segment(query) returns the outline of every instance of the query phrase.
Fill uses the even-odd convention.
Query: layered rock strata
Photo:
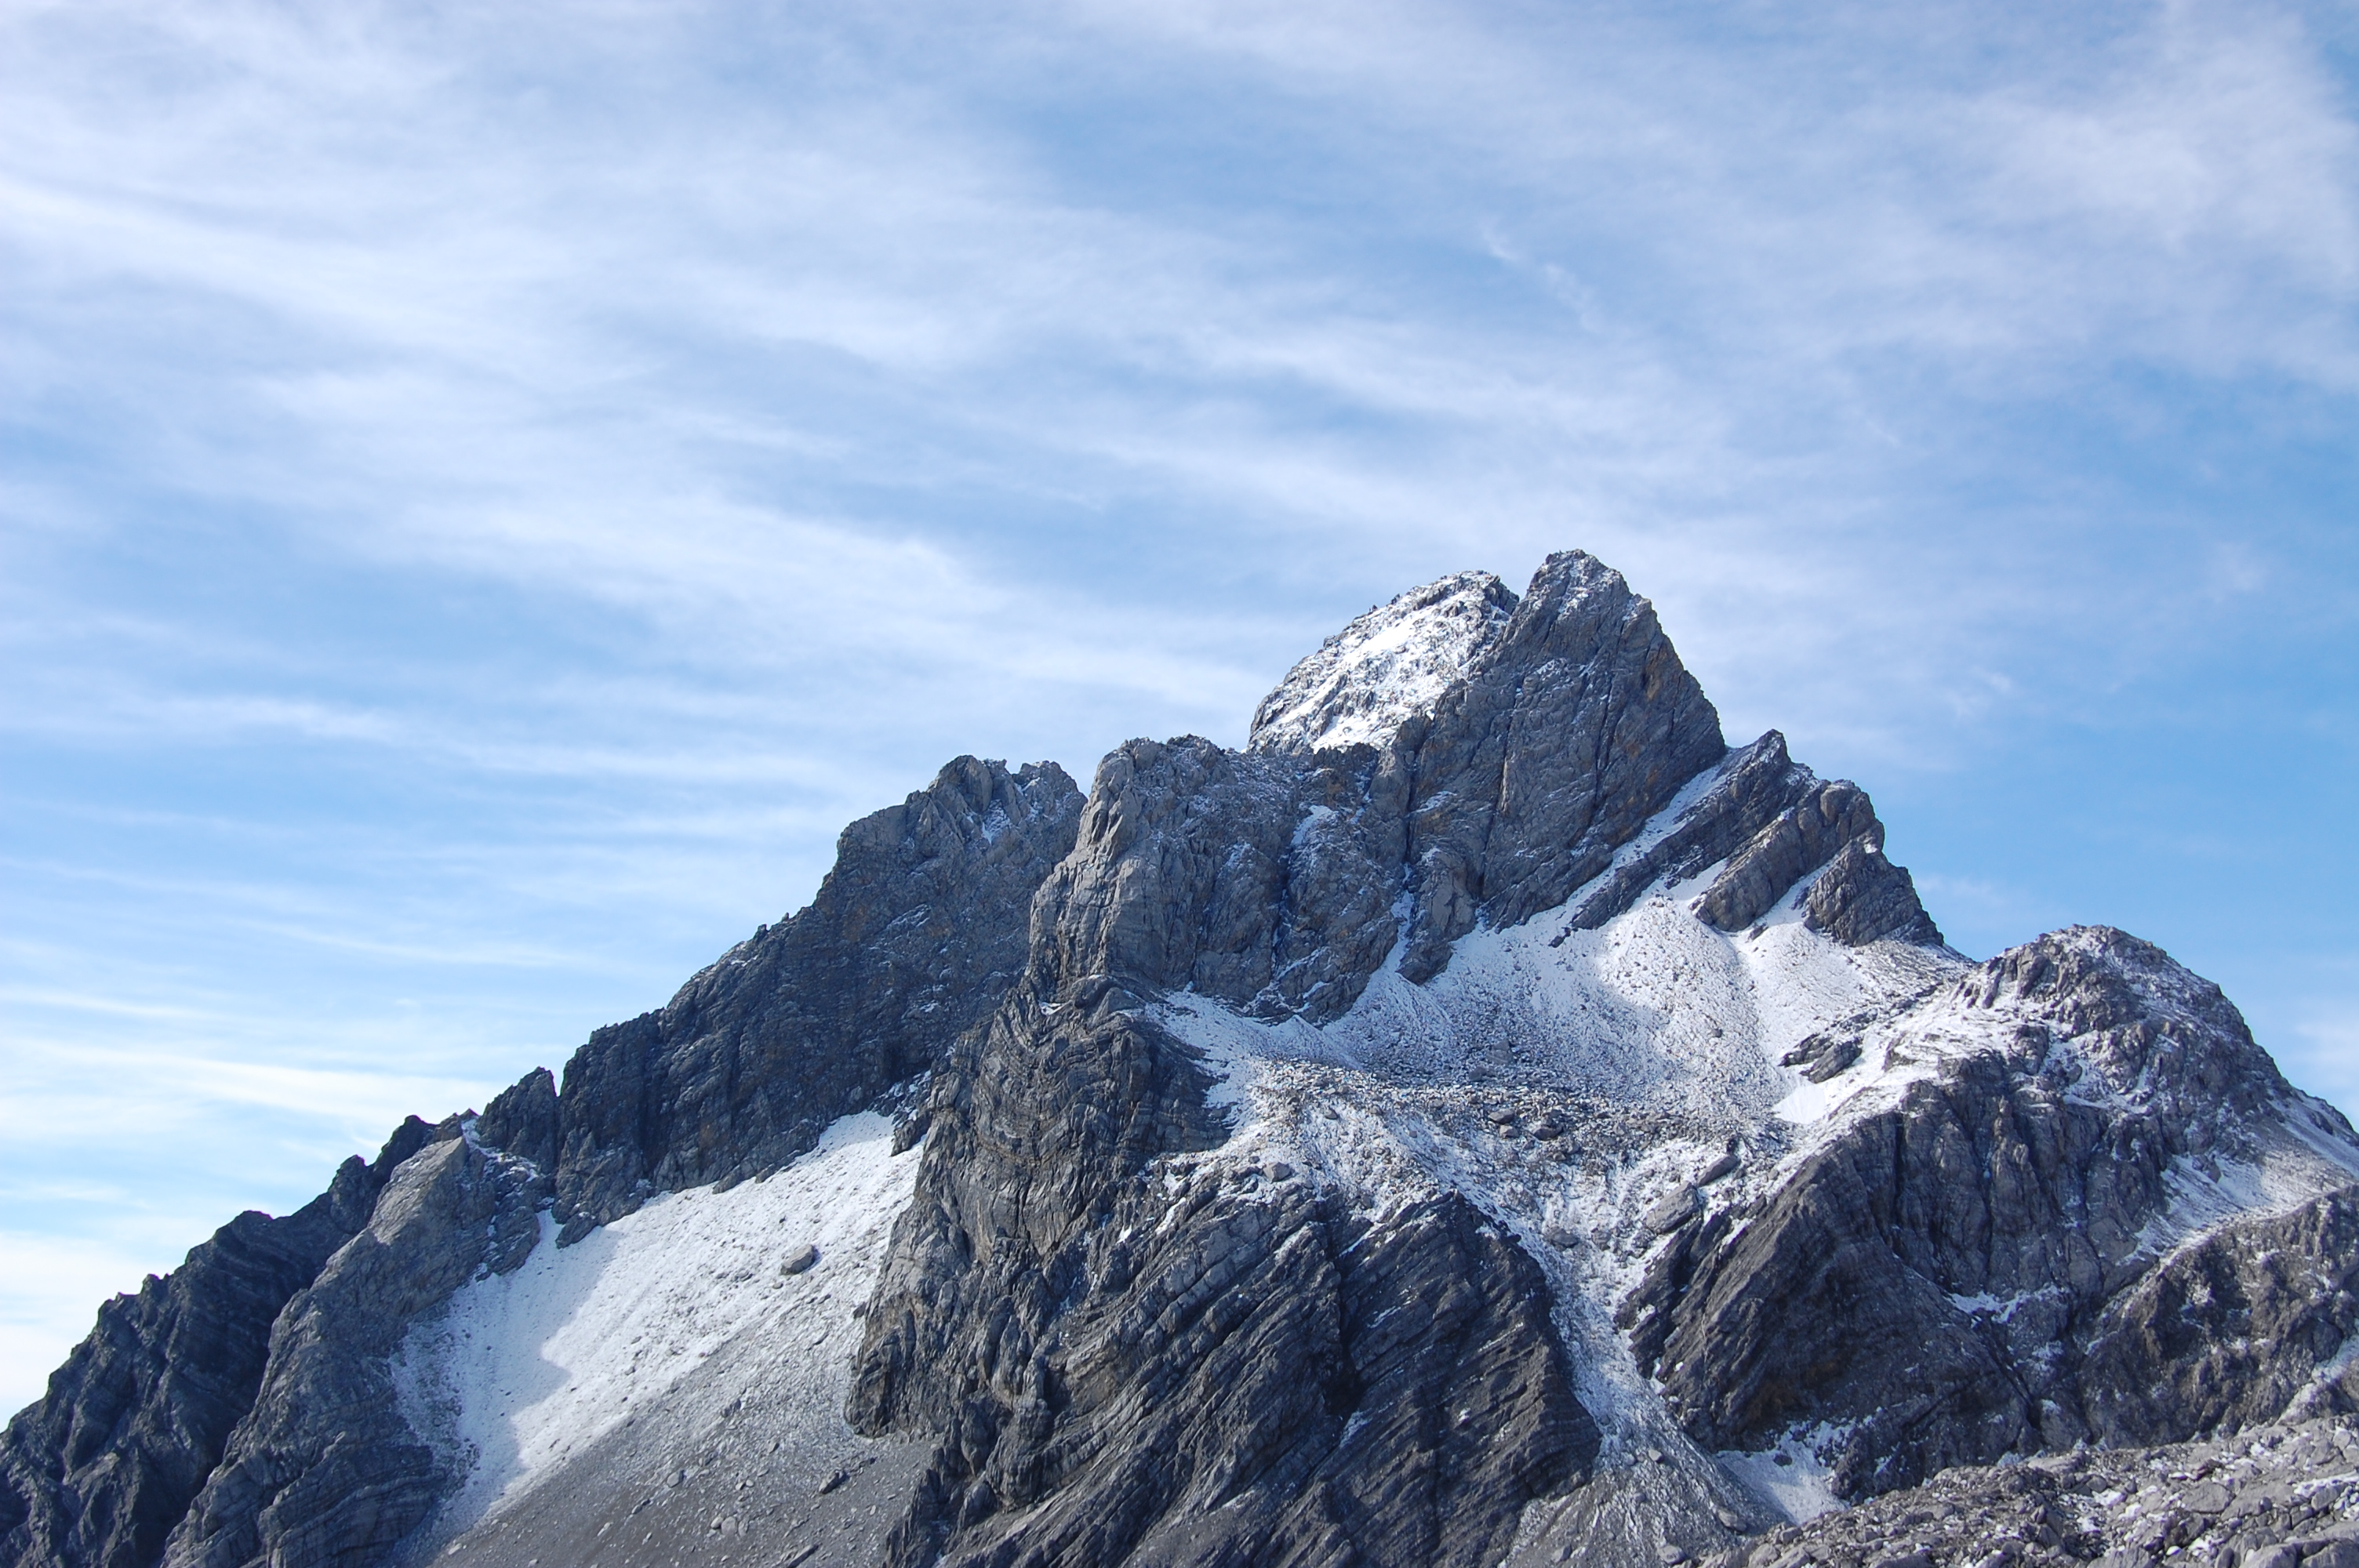
[[[0,1562],[135,1568],[158,1561],[165,1541],[218,1463],[233,1430],[252,1405],[265,1371],[272,1325],[288,1301],[314,1279],[330,1256],[366,1224],[378,1195],[394,1173],[432,1135],[425,1124],[412,1118],[389,1141],[374,1163],[349,1158],[320,1198],[281,1219],[249,1210],[192,1250],[179,1268],[101,1306],[96,1327],[50,1379],[46,1397],[14,1418],[0,1443]]]
[[[567,1241],[634,1207],[649,1193],[761,1173],[810,1149],[824,1126],[928,1068],[956,1036],[984,1015],[1025,966],[1027,905],[1045,874],[1070,850],[1082,802],[1077,786],[1052,762],[1015,771],[969,757],[951,762],[929,788],[844,829],[834,865],[809,908],[739,945],[690,981],[664,1009],[596,1033],[566,1065],[560,1151],[554,1167],[558,1216]]]
[[[412,1323],[481,1272],[505,1273],[521,1264],[536,1242],[549,1181],[538,1167],[461,1136],[438,1141],[403,1164],[380,1195],[366,1227],[337,1251],[310,1286],[291,1300],[273,1327],[270,1360],[254,1405],[230,1438],[225,1453],[167,1542],[162,1561],[177,1568],[234,1568],[246,1563],[324,1563],[385,1561],[459,1476],[405,1423],[395,1393],[390,1362]]]
[[[1697,1443],[1711,1450],[1766,1449],[1788,1430],[1822,1425],[1843,1434],[1826,1453],[1839,1496],[1913,1484],[1942,1468],[2095,1440],[2178,1442],[2229,1421],[2267,1420],[2343,1337],[2332,1322],[2301,1317],[2319,1303],[2277,1291],[2266,1325],[2294,1332],[2253,1341],[2250,1319],[2231,1322],[2227,1282],[2214,1298],[2187,1281],[2254,1266],[2255,1245],[2232,1227],[2156,1270],[2158,1249],[2215,1217],[2187,1177],[2307,1169],[2318,1186],[2347,1179],[2348,1125],[2291,1090],[2223,996],[2150,946],[2109,929],[2083,928],[2053,935],[1971,970],[1905,1008],[1819,1037],[1814,1049],[1891,1076],[1893,1087],[1806,1152],[1778,1188],[1679,1228],[1620,1309],[1642,1367],[1655,1376]],[[2348,1200],[2330,1194],[2315,1222],[2299,1209],[2264,1227],[2288,1268],[2304,1250],[2338,1282],[2352,1266],[2332,1261]],[[2193,1291],[2211,1304],[2212,1320],[2187,1320],[2169,1344],[2155,1328]]]

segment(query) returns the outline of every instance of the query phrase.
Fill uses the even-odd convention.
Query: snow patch
[[[481,1278],[456,1292],[446,1310],[412,1326],[391,1367],[402,1416],[466,1478],[445,1507],[439,1528],[457,1531],[512,1505],[602,1437],[653,1408],[708,1356],[738,1341],[759,1343],[774,1375],[825,1390],[844,1382],[859,1335],[854,1314],[872,1292],[894,1221],[911,1198],[919,1159],[918,1148],[893,1155],[891,1121],[865,1111],[833,1122],[814,1150],[764,1181],[663,1195],[563,1250],[554,1246],[554,1219],[542,1214],[540,1243],[514,1272]],[[810,1418],[841,1425],[842,1389],[810,1404]],[[779,1266],[808,1246],[818,1249],[818,1264],[796,1275]]]
[[[1821,1454],[1843,1442],[1850,1427],[1821,1423],[1809,1430],[1788,1432],[1774,1447],[1757,1452],[1723,1451],[1717,1457],[1725,1470],[1792,1522],[1802,1523],[1844,1506],[1832,1489],[1831,1474]]]
[[[1572,1354],[1578,1396],[1602,1427],[1602,1465],[1669,1467],[1701,1496],[1723,1486],[1714,1461],[1688,1442],[1613,1322],[1613,1311],[1667,1239],[1647,1222],[1741,1205],[1775,1180],[1783,1149],[1772,1112],[1801,1079],[1776,1058],[1813,1031],[1860,1010],[1897,1010],[1961,962],[1890,944],[1848,949],[1789,919],[1734,937],[1695,920],[1688,904],[1717,868],[1674,886],[1658,886],[1596,930],[1571,928],[1581,895],[1512,929],[1479,929],[1458,940],[1444,972],[1418,986],[1386,964],[1347,1013],[1327,1024],[1253,1019],[1190,992],[1152,1005],[1150,1015],[1197,1051],[1217,1081],[1209,1098],[1230,1114],[1232,1138],[1218,1151],[1172,1161],[1164,1180],[1177,1186],[1200,1164],[1247,1166],[1283,1156],[1378,1220],[1444,1190],[1458,1192],[1516,1237],[1549,1278],[1556,1325]],[[1718,773],[1714,769],[1647,825],[1658,840]]]

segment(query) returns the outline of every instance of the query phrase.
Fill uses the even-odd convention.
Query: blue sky
[[[725,946],[808,901],[844,821],[901,796],[961,752],[1090,768],[1131,734],[1241,736],[1254,700],[1327,631],[1405,586],[1471,566],[1521,582],[1550,548],[1589,547],[1647,592],[1738,741],[1776,725],[1817,769],[1865,784],[1946,932],[1978,957],[2075,920],[2122,925],[2223,982],[2295,1080],[2359,1109],[2359,22],[2347,7],[2249,5],[296,5],[0,4],[0,1406],[29,1400],[103,1296],[165,1266],[240,1207],[291,1208],[409,1110],[438,1118],[651,1005]]]

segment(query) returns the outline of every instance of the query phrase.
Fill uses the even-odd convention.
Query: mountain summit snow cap
[[[1256,709],[1246,747],[1251,752],[1299,753],[1363,742],[1383,744],[1410,715],[1431,706],[1503,634],[1518,602],[1516,596],[1491,573],[1463,570],[1409,590],[1361,615],[1299,663]]]

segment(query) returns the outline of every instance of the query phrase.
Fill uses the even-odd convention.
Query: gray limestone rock
[[[452,1482],[385,1399],[386,1358],[407,1322],[432,1310],[476,1268],[512,1269],[537,1238],[533,1203],[554,1194],[569,1237],[636,1206],[652,1190],[754,1174],[807,1150],[828,1121],[918,1077],[1023,969],[1028,905],[1042,876],[1071,848],[1082,796],[1053,763],[1019,770],[968,758],[951,763],[929,789],[845,830],[835,867],[810,909],[734,949],[687,984],[666,1010],[597,1034],[567,1066],[564,1094],[538,1068],[473,1118],[406,1127],[373,1175],[355,1163],[321,1204],[284,1221],[241,1220],[173,1277],[106,1319],[83,1353],[92,1365],[13,1427],[0,1519],[19,1562],[147,1564],[174,1529],[174,1562],[242,1564],[262,1552],[281,1568],[381,1559]],[[370,1216],[378,1187],[429,1139],[431,1147]],[[103,1403],[113,1431],[95,1441],[88,1423]],[[365,1223],[372,1243],[342,1245]]]
[[[2125,1295],[2156,1261],[2147,1236],[2169,1213],[2171,1161],[2245,1156],[2270,1104],[2284,1119],[2327,1114],[2295,1097],[2223,997],[2151,946],[2104,929],[2074,929],[2010,951],[1918,1005],[1998,1011],[2015,1021],[2014,1046],[1953,1060],[1811,1154],[1777,1191],[1679,1233],[1622,1309],[1643,1366],[1653,1368],[1697,1443],[1711,1450],[1764,1450],[1787,1430],[1824,1421],[1847,1433],[1831,1463],[1845,1496],[1914,1484],[1940,1469],[2107,1434],[2149,1442],[2271,1416],[2341,1343],[2350,1313],[2332,1304],[2349,1258],[2317,1279],[2300,1247],[2328,1258],[2351,1222],[2346,1200],[2327,1200],[2256,1234],[2232,1227]],[[1831,1063],[1861,1047],[1840,1032],[1799,1050]],[[2234,1333],[2280,1329],[2261,1349],[2229,1349]]]
[[[2075,1512],[2075,1444],[2154,1442],[2351,1411],[2359,1186],[2234,1225],[2188,1209],[2185,1193],[2294,1148],[2359,1162],[2351,1128],[2288,1087],[2217,989],[2119,932],[2073,928],[1973,967],[1946,950],[1858,787],[1815,778],[1774,730],[1735,753],[1643,598],[1580,552],[1550,557],[1520,599],[1480,572],[1441,579],[1367,613],[1296,667],[1256,713],[1248,748],[1134,741],[1104,760],[1087,801],[1060,770],[960,760],[903,804],[853,824],[810,907],[732,949],[658,1011],[595,1034],[556,1077],[536,1070],[474,1115],[416,1123],[298,1217],[235,1221],[169,1279],[115,1303],[0,1452],[0,1563],[373,1568],[444,1546],[423,1531],[464,1459],[404,1423],[400,1346],[469,1280],[520,1265],[551,1207],[567,1243],[662,1191],[767,1177],[847,1111],[875,1109],[924,1154],[863,1325],[844,1414],[792,1467],[734,1433],[698,1438],[726,1465],[673,1464],[659,1432],[624,1422],[565,1475],[625,1476],[643,1493],[567,1507],[559,1487],[451,1542],[486,1563],[636,1546],[694,1561],[741,1560],[760,1529],[797,1564],[1530,1564],[2005,1568],[2096,1555],[2287,1549],[2315,1568],[2339,1550],[2341,1518],[2248,1455],[2190,1459],[2173,1497],[2120,1530]],[[1444,1134],[1507,1183],[1581,1181],[1527,1213],[1500,1186],[1353,1187],[1312,1139],[1236,1150],[1210,1065],[1157,1020],[1217,1003],[1300,1041],[1352,1008],[1390,957],[1412,986],[1441,974],[1460,936],[1564,908],[1559,946],[1649,900],[1640,925],[1744,956],[1821,932],[1886,999],[1768,1049],[1827,1096],[1882,1086],[1808,1135],[1769,1111],[1795,1078],[1716,1052],[1728,1014],[1699,1013],[1677,1037],[1762,1091],[1700,1113],[1603,1119],[1604,1084],[1494,1082],[1517,1042],[1470,1038],[1482,1061],[1402,1056],[1416,1079],[1328,1112],[1386,1118],[1401,1148]],[[1790,1448],[1804,1433],[1861,1520],[1777,1530],[1712,1455]],[[1655,1404],[1604,1433],[1576,1391],[1620,1386],[1595,1363],[1614,1306]],[[2286,1465],[2348,1465],[2359,1445],[2315,1422],[2285,1439]],[[777,1236],[769,1289],[833,1282],[802,1236]],[[1383,1001],[1413,1034],[1435,995],[1387,983]],[[714,1361],[699,1373],[719,1422],[743,1414]],[[1578,1292],[1625,1266],[1639,1282],[1616,1303]]]
[[[636,1207],[649,1194],[771,1169],[809,1149],[830,1120],[869,1104],[893,1086],[924,1070],[959,1033],[984,1016],[1025,965],[1026,912],[1043,876],[1071,847],[1082,797],[1055,763],[1009,769],[969,757],[950,763],[929,787],[844,829],[834,865],[810,907],[733,949],[685,985],[664,1010],[597,1032],[565,1066],[556,1183],[563,1240]]]
[[[162,1561],[171,1568],[307,1568],[315,1564],[382,1562],[451,1483],[440,1456],[410,1432],[400,1412],[390,1362],[410,1325],[481,1271],[514,1269],[528,1253],[549,1194],[546,1176],[528,1162],[454,1136],[428,1145],[393,1173],[364,1229],[341,1247],[309,1287],[289,1301],[273,1332],[270,1359],[253,1407],[231,1436],[223,1457],[168,1540]]]
[[[1766,914],[1801,877],[1827,864],[1840,849],[1870,837],[1880,842],[1882,829],[1864,794],[1846,781],[1819,784],[1772,820],[1730,857],[1724,870],[1698,902],[1697,913],[1706,923],[1726,931],[1743,930]]]
[[[1347,1009],[1398,941],[1402,973],[1422,981],[1447,961],[1448,944],[1482,919],[1510,925],[1561,901],[1612,864],[1616,851],[1689,781],[1724,759],[1717,720],[1643,600],[1613,570],[1577,552],[1550,557],[1519,601],[1487,579],[1446,579],[1368,616],[1399,634],[1439,618],[1411,703],[1353,685],[1381,639],[1362,625],[1299,667],[1263,707],[1250,753],[1233,753],[1200,739],[1129,742],[1101,764],[1072,856],[1048,879],[1033,915],[1034,967],[1049,989],[1102,974],[1146,989],[1190,988],[1256,1013],[1328,1019]],[[1715,852],[1788,805],[1809,782],[1773,735],[1749,751],[1678,837],[1675,853]],[[1590,900],[1582,917],[1607,918],[1611,898]],[[1453,675],[1437,649],[1467,661]],[[1339,731],[1372,740],[1330,746]]]
[[[1773,730],[1723,761],[1706,787],[1663,836],[1637,852],[1618,855],[1607,872],[1582,894],[1571,921],[1575,929],[1594,929],[1630,908],[1638,896],[1658,882],[1683,881],[1735,854],[1747,841],[1809,794],[1817,783],[1810,772],[1791,761],[1784,737]]]
[[[1167,1157],[1217,1144],[1224,1131],[1201,1105],[1206,1080],[1160,1029],[1114,1007],[1106,991],[1049,1005],[1028,991],[1011,999],[937,1107],[918,1200],[900,1225],[857,1372],[851,1415],[862,1431],[945,1433],[887,1560],[898,1563],[1489,1563],[1512,1539],[1523,1503],[1571,1483],[1595,1450],[1596,1432],[1574,1395],[1539,1271],[1514,1242],[1453,1195],[1373,1228],[1335,1210],[1314,1185],[1221,1162],[1172,1166]]]
[[[1887,936],[1927,946],[1940,946],[1944,939],[1922,907],[1908,872],[1884,857],[1880,827],[1873,834],[1852,838],[1839,849],[1811,883],[1806,897],[1805,922],[1812,929],[1823,932],[1854,947]]]
[[[45,1397],[15,1417],[0,1443],[0,1561],[17,1568],[148,1568],[222,1454],[233,1429],[249,1411],[264,1372],[272,1325],[289,1298],[312,1281],[331,1255],[365,1224],[377,1194],[397,1167],[432,1136],[414,1117],[397,1130],[373,1165],[349,1158],[320,1198],[281,1219],[248,1211],[192,1250],[179,1268],[103,1305],[94,1329],[51,1378]]]
[[[2235,1441],[2083,1450],[1993,1467],[1965,1466],[1808,1521],[1774,1528],[1745,1546],[1705,1559],[1707,1568],[1769,1568],[1773,1563],[1879,1563],[1915,1557],[1942,1566],[1992,1564],[2003,1568],[2148,1568],[2161,1561],[2250,1568],[2325,1568],[2359,1555],[2359,1424],[2347,1416],[2273,1422],[2247,1429]]]
[[[556,1169],[561,1144],[561,1120],[555,1079],[547,1068],[537,1068],[493,1099],[475,1121],[475,1135],[485,1144],[525,1159],[544,1171]]]
[[[1537,574],[1505,630],[1435,705],[1430,722],[1406,724],[1399,743],[1414,748],[1408,849],[1413,910],[1401,968],[1420,982],[1446,966],[1450,943],[1482,920],[1507,926],[1561,902],[1609,866],[1616,851],[1689,781],[1722,761],[1726,750],[1715,712],[1660,629],[1650,602],[1632,593],[1619,573],[1577,550],[1551,556]]]
[[[2259,1423],[2288,1411],[2359,1413],[2359,1359],[2340,1354],[2359,1341],[2359,1185],[2306,1203],[2287,1214],[2229,1225],[2178,1252],[2107,1308],[2093,1330],[2082,1374],[2087,1419],[2093,1434],[2111,1444],[2148,1444]]]
[[[1783,736],[1773,730],[1726,760],[1669,829],[1639,849],[1618,854],[1606,872],[1581,894],[1571,923],[1573,929],[1593,929],[1627,910],[1649,886],[1684,881],[1723,861],[1723,870],[1696,903],[1698,917],[1723,931],[1742,931],[1774,908],[1800,880],[1811,879],[1805,922],[1854,946],[1886,935],[1938,946],[1940,935],[1919,905],[1908,872],[1882,859],[1882,828],[1864,792],[1848,781],[1819,782],[1808,769],[1791,762]]]
[[[1191,736],[1167,743],[1134,740],[1101,764],[1072,852],[1045,881],[1032,914],[1035,981],[1049,993],[1095,976],[1110,977],[1141,992],[1190,988],[1254,1012],[1333,1017],[1353,1001],[1396,941],[1395,903],[1406,838],[1402,816],[1408,792],[1397,752],[1360,746],[1303,757],[1237,754]]]

